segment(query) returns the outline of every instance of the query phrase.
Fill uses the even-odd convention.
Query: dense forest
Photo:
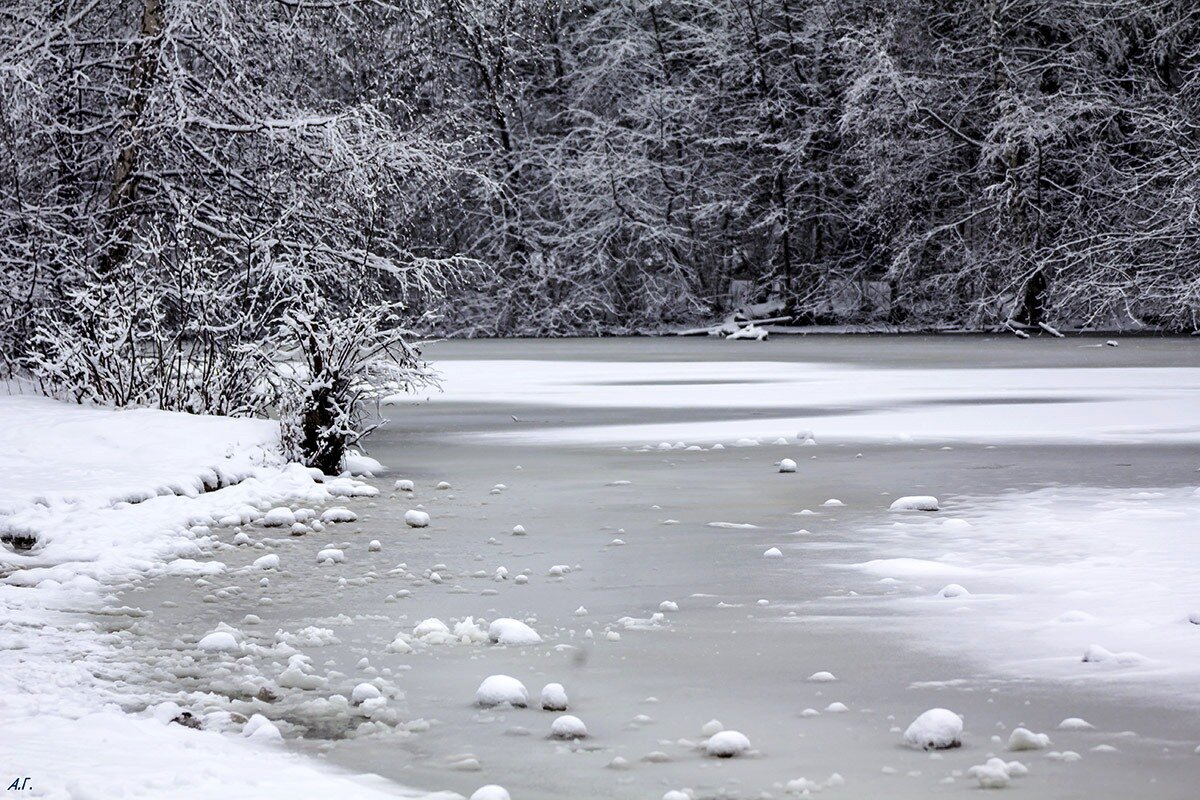
[[[1200,10],[1192,0],[101,0],[5,0],[0,13],[0,342],[8,358],[69,382],[99,368],[79,361],[81,341],[121,357],[121,340],[139,350],[209,348],[225,373],[238,376],[282,330],[299,345],[334,319],[352,331],[377,323],[444,335],[563,335],[658,331],[710,321],[752,302],[795,324],[882,323],[911,328],[994,329],[1007,324],[1196,330],[1200,298]],[[255,401],[232,396],[206,404],[230,410]]]

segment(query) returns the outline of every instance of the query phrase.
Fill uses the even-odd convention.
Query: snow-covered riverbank
[[[112,659],[147,611],[114,605],[113,595],[157,574],[216,575],[226,568],[210,558],[215,526],[258,517],[280,503],[315,505],[376,490],[349,478],[316,481],[307,469],[282,464],[276,454],[277,425],[271,421],[201,417],[152,411],[115,411],[67,405],[39,397],[0,397],[0,532],[11,544],[0,549],[0,725],[5,734],[0,770],[4,785],[27,777],[31,796],[54,798],[285,798],[345,795],[370,798],[423,796],[386,781],[334,772],[258,736],[254,741],[236,736],[237,723],[226,719],[226,733],[174,725],[172,707],[120,674]]]

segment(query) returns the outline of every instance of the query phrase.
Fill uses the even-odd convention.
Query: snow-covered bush
[[[381,398],[430,383],[434,379],[415,348],[407,342],[398,316],[399,306],[381,304],[343,314],[321,307],[293,311],[283,318],[281,344],[290,359],[281,378],[284,449],[307,464],[334,475],[341,472],[346,449],[378,426],[371,419],[371,411]]]

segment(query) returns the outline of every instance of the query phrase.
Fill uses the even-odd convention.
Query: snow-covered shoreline
[[[301,466],[284,464],[276,453],[278,427],[273,421],[203,417],[146,410],[118,411],[69,405],[38,397],[0,397],[0,533],[38,542],[32,550],[0,548],[0,728],[8,732],[3,759],[4,775],[28,776],[34,795],[53,798],[154,797],[188,798],[325,796],[339,792],[366,798],[427,796],[376,778],[338,773],[278,746],[171,724],[171,714],[153,713],[160,699],[113,674],[109,659],[122,644],[120,621],[136,620],[141,610],[113,606],[114,594],[162,571],[195,570],[206,575],[225,569],[219,561],[196,561],[212,549],[211,527],[234,516],[246,521],[281,503],[322,504],[341,497],[374,493],[374,488],[349,478],[319,479]]]

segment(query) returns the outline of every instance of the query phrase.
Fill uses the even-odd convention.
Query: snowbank
[[[878,543],[882,558],[847,566],[864,574],[863,590],[880,578],[894,579],[893,590],[873,602],[885,607],[879,619],[890,628],[900,628],[933,651],[959,654],[1006,674],[1161,693],[1175,703],[1184,698],[1200,705],[1200,639],[1188,616],[1200,606],[1200,587],[1195,578],[1194,548],[1200,496],[1194,488],[1128,489],[1063,487],[977,498],[956,498],[955,504],[970,525],[948,526],[932,516],[912,515],[863,532]]]
[[[204,417],[147,410],[118,411],[68,405],[41,398],[0,396],[0,533],[30,537],[36,544],[28,551],[0,547],[0,728],[7,733],[4,761],[34,778],[39,796],[64,799],[86,797],[258,798],[340,795],[368,798],[428,796],[373,777],[342,774],[288,752],[269,736],[234,737],[173,724],[152,714],[124,714],[117,707],[149,707],[160,699],[133,685],[116,686],[96,676],[110,674],[112,640],[82,612],[101,610],[115,588],[161,572],[207,574],[225,569],[219,562],[198,561],[213,544],[212,527],[251,521],[284,504],[311,506],[374,489],[344,478],[318,483],[307,468],[282,464],[276,454],[277,424],[270,421]],[[197,650],[218,657],[241,649],[236,631],[224,626],[200,639]],[[278,568],[278,557],[271,554],[256,561],[257,568]]]

